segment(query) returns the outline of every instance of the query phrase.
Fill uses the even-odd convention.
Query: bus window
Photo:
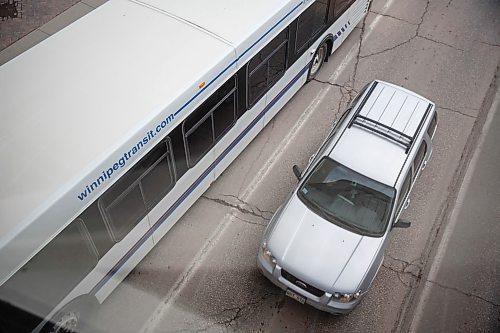
[[[214,140],[213,135],[212,118],[210,114],[203,118],[191,128],[188,131],[185,136],[188,155],[188,163],[190,167],[193,167],[210,149],[213,145]]]
[[[298,53],[308,46],[309,40],[314,36],[325,26],[327,17],[328,1],[326,0],[320,0],[315,2],[300,15],[298,21],[298,25],[296,39],[296,48],[295,48]]]
[[[251,72],[250,72],[248,80],[249,84],[248,85],[249,89],[248,93],[249,97],[249,106],[251,106],[257,102],[259,98],[263,96],[267,90],[267,63],[262,63],[260,67]]]
[[[100,259],[104,256],[115,243],[111,237],[111,235],[107,227],[99,210],[98,205],[96,201],[83,212],[79,217],[84,223],[86,227],[90,234],[91,238],[97,249]]]
[[[122,191],[121,190],[127,182],[129,177],[125,177],[125,179],[121,179],[116,183],[101,197],[101,201],[106,219],[106,220],[111,227],[115,242],[119,241],[125,237],[128,232],[146,215],[146,206],[142,198],[142,196],[138,182],[133,183]]]
[[[70,224],[31,259],[4,284],[0,288],[0,299],[6,300],[14,306],[18,305],[30,312],[43,317],[67,295],[97,264],[97,254],[81,219],[77,219]]]
[[[235,90],[229,94],[213,112],[214,122],[214,129],[216,141],[220,140],[225,133],[234,125],[236,118],[236,98]]]
[[[172,153],[173,164],[175,168],[176,179],[180,179],[185,173],[188,169],[187,159],[183,133],[182,132],[182,124],[180,124],[168,135],[171,141]]]
[[[237,93],[237,118],[239,119],[247,110],[247,70],[246,66],[243,66],[238,70],[237,75],[237,88],[238,86]]]
[[[212,95],[213,99],[213,104],[212,108],[214,125],[214,132],[216,141],[220,140],[225,133],[233,126],[236,121],[236,76],[233,76],[221,87]]]
[[[143,175],[141,182],[142,190],[148,209],[152,208],[171,190],[175,183],[175,176],[171,158],[170,150],[168,148],[170,143],[168,140],[163,142],[156,147],[145,157],[144,164],[153,166]]]
[[[286,65],[286,47],[282,46],[277,50],[269,60],[268,85],[271,86],[279,80],[283,75],[285,71]]]
[[[332,5],[334,1],[335,3],[335,7],[334,5],[335,11],[335,18],[337,18],[341,16],[354,1],[355,0],[332,0]]]
[[[288,28],[286,28],[248,62],[248,106],[249,108],[255,104],[283,75],[286,69],[286,65],[288,34]]]
[[[185,134],[186,148],[189,166],[193,167],[209,150],[236,122],[236,75],[228,80],[219,88],[183,122],[183,130]]]
[[[173,186],[175,182],[174,171],[170,152],[167,148],[169,144],[168,138],[155,147],[114,184],[107,190],[99,200],[99,204],[104,217],[110,228],[112,234],[115,241],[119,241],[128,234],[147,213]]]

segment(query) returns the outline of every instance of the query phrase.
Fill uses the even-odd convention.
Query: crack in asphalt
[[[238,216],[234,215],[233,215],[234,217],[242,222],[247,224],[256,225],[264,227],[267,225],[266,221],[263,222],[265,223],[260,223],[246,220]]]
[[[422,267],[414,263],[420,259],[416,259],[410,262],[400,259],[396,258],[386,255],[386,259],[389,259],[402,264],[402,267],[398,269],[385,260],[382,266],[397,274],[399,280],[405,287],[411,288],[412,286],[404,281],[403,282],[402,276],[405,276],[413,278],[417,280],[421,278],[422,271]],[[410,269],[414,267],[416,268],[416,273]]]
[[[396,258],[389,255],[386,255],[386,257],[391,259],[392,260],[399,262],[403,264],[403,271],[407,269],[406,268],[413,266],[419,268],[417,269],[421,269],[421,266],[416,264],[415,263],[415,262],[420,260],[420,258],[415,259],[409,262],[402,259]]]
[[[227,201],[223,199],[217,198],[212,198],[205,195],[200,196],[205,199],[210,201],[215,202],[224,206],[236,209],[238,211],[243,214],[248,214],[265,220],[269,220],[272,216],[273,212],[262,210],[255,206],[245,202],[236,196],[232,195],[223,195],[224,197],[228,197],[236,199],[240,204],[234,204]],[[270,216],[265,216],[265,214],[270,214]],[[245,208],[244,206],[251,208],[249,209]]]
[[[314,78],[311,80],[314,81],[321,83],[322,84],[332,85],[330,86],[342,88],[344,86],[336,83],[333,83],[328,81],[324,81]]]
[[[412,286],[403,281],[402,277],[401,276],[402,272],[399,271],[391,267],[384,264],[382,264],[382,268],[383,267],[395,273],[398,278],[398,279],[405,287],[410,288]]]
[[[350,103],[358,93],[355,89],[355,82],[357,75],[358,65],[359,65],[361,49],[365,32],[366,22],[368,15],[365,15],[362,21],[361,31],[360,33],[357,53],[353,73],[351,79],[343,84],[333,83],[329,81],[323,81],[315,78],[312,80],[322,84],[326,84],[340,89],[341,97],[337,109],[337,114],[341,109],[342,103],[346,102],[348,106]],[[354,29],[358,29],[357,27]]]
[[[416,25],[416,30],[414,36],[413,36],[409,39],[394,46],[383,50],[366,55],[362,56],[359,57],[365,59],[366,58],[390,51],[408,43],[418,36],[420,28],[423,23],[425,15],[427,14],[430,3],[430,0],[427,0],[426,5],[422,14],[420,18],[420,22]]]
[[[229,327],[234,325],[238,319],[242,317],[242,313],[245,309],[255,307],[253,306],[259,305],[263,303],[271,296],[277,296],[282,295],[277,293],[268,292],[261,296],[260,299],[247,302],[246,304],[227,308],[225,308],[221,311],[215,314],[214,313],[214,317],[223,316],[227,313],[232,313],[228,318],[221,320],[215,321],[215,325],[224,325],[225,327]]]
[[[365,15],[362,22],[361,32],[360,33],[358,50],[356,56],[356,61],[354,66],[353,77],[352,76],[353,88],[355,85],[355,79],[356,81],[358,67],[361,56],[361,49],[365,32],[366,22],[368,15]]]
[[[232,198],[243,204],[248,206],[253,209],[256,209],[261,215],[265,213],[270,214],[271,216],[275,213],[273,211],[269,211],[263,210],[254,205],[251,204],[241,199],[237,196],[229,194],[222,194],[222,196]],[[264,218],[268,219],[267,217]]]
[[[316,79],[312,80],[322,84],[330,85],[330,86],[339,88],[340,94],[341,92],[341,97],[338,104],[337,110],[337,114],[341,111],[341,107],[342,103],[346,103],[346,105],[349,105],[354,98],[358,93],[358,91],[354,88],[354,84],[352,81],[348,81],[343,84],[333,83],[328,81],[324,81]]]
[[[191,328],[182,328],[173,332],[179,333],[188,332],[198,332],[196,333],[206,332],[213,328],[217,326],[223,326],[227,328],[233,326],[242,315],[244,310],[252,307],[257,306],[263,303],[271,296],[280,296],[283,294],[272,292],[267,292],[261,296],[259,300],[250,301],[243,305],[224,308],[220,311],[211,315],[216,318],[221,316],[225,317],[229,313],[229,317],[225,318],[225,319],[213,320],[209,323],[205,323],[203,327],[195,329]]]
[[[446,43],[441,41],[436,40],[426,36],[422,36],[420,33],[420,29],[423,23],[425,16],[429,10],[430,0],[427,0],[427,2],[423,13],[420,18],[420,23],[411,25],[416,25],[416,29],[414,35],[408,39],[393,46],[389,48],[379,51],[365,55],[360,55],[359,58],[363,59],[374,56],[379,55],[386,52],[391,51],[404,45],[409,43],[416,38],[421,38],[431,42],[446,46],[458,51],[464,52],[464,50],[452,45]],[[374,12],[372,13],[379,15],[388,16]],[[402,20],[407,23],[409,22]],[[396,17],[391,17],[394,18]]]
[[[447,43],[441,41],[435,40],[431,38],[425,36],[417,35],[416,37],[424,39],[432,42],[446,46],[458,51],[464,52],[465,50],[462,49]]]
[[[426,280],[426,281],[444,289],[451,290],[452,290],[461,294],[465,296],[477,299],[485,302],[495,307],[500,307],[500,303],[496,303],[481,296],[466,292],[455,287],[452,287],[444,285],[436,281],[428,280]]]
[[[226,319],[221,321],[217,321],[216,324],[221,325],[223,325],[227,327],[232,326],[234,322],[238,320],[241,316],[241,311],[244,309],[241,307],[233,307],[235,308],[224,309],[219,315],[225,314],[226,312],[230,312],[235,311],[233,315],[230,317]]]
[[[475,40],[478,42],[489,46],[498,47],[500,47],[500,44],[497,44],[483,41],[479,40]]]
[[[418,24],[410,22],[404,19],[399,18],[391,15],[385,14],[370,10],[369,12],[377,15],[386,17],[394,19],[400,21],[404,22],[411,25],[417,26]]]
[[[436,105],[437,108],[445,110],[452,112],[457,113],[464,116],[475,119],[477,119],[477,116],[475,116],[465,113],[461,111],[445,107]],[[478,111],[477,109],[472,109],[470,110],[474,110]]]

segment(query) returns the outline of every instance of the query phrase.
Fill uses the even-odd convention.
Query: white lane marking
[[[426,303],[430,296],[432,286],[427,281],[435,281],[446,252],[450,239],[456,227],[459,213],[464,201],[466,193],[472,181],[472,175],[477,165],[480,153],[484,144],[485,137],[489,131],[492,120],[494,115],[500,106],[500,88],[497,88],[496,94],[485,121],[472,158],[459,191],[459,193],[448,223],[443,231],[443,235],[434,258],[431,264],[428,276],[421,294],[419,301],[413,316],[409,331],[410,333],[417,332],[418,325],[423,317]]]
[[[162,300],[157,308],[153,311],[151,316],[144,324],[140,331],[141,333],[151,332],[155,332],[167,310],[178,297],[179,293],[187,284],[190,280],[190,278],[201,264],[203,260],[221,237],[222,237],[234,218],[232,214],[228,213],[223,220],[210,236],[201,249],[196,255],[175,283],[173,287]],[[270,157],[257,173],[253,180],[247,187],[240,199],[246,202],[270,171],[286,150],[295,134],[301,129],[317,108],[320,103],[326,96],[333,86],[327,85],[318,92],[294,126],[278,147],[270,156]],[[359,46],[359,42],[352,46],[347,55],[339,66],[330,77],[329,81],[335,81],[342,74],[349,64],[355,57]],[[377,16],[365,31],[364,39],[368,38],[378,23],[380,16]],[[385,13],[395,0],[388,0],[382,12]]]

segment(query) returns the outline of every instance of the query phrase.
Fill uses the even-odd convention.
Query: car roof
[[[374,87],[358,114],[412,137],[415,135],[419,124],[424,117],[430,101],[408,90],[383,81],[374,81]]]
[[[421,138],[420,128],[434,104],[428,100],[408,90],[383,81],[374,81],[367,88],[363,96],[354,107],[354,114],[339,139],[335,144],[329,155],[333,159],[362,174],[375,180],[390,186],[394,186],[405,163],[410,150],[413,146],[414,141]]]

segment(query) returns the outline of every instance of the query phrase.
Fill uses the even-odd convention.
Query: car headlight
[[[361,290],[360,290],[355,293],[342,293],[336,292],[332,295],[333,299],[334,299],[342,303],[349,303],[354,301],[360,297],[362,292]]]
[[[276,264],[276,260],[273,256],[270,250],[268,249],[266,240],[262,244],[262,253],[263,257],[270,266],[274,268]]]

